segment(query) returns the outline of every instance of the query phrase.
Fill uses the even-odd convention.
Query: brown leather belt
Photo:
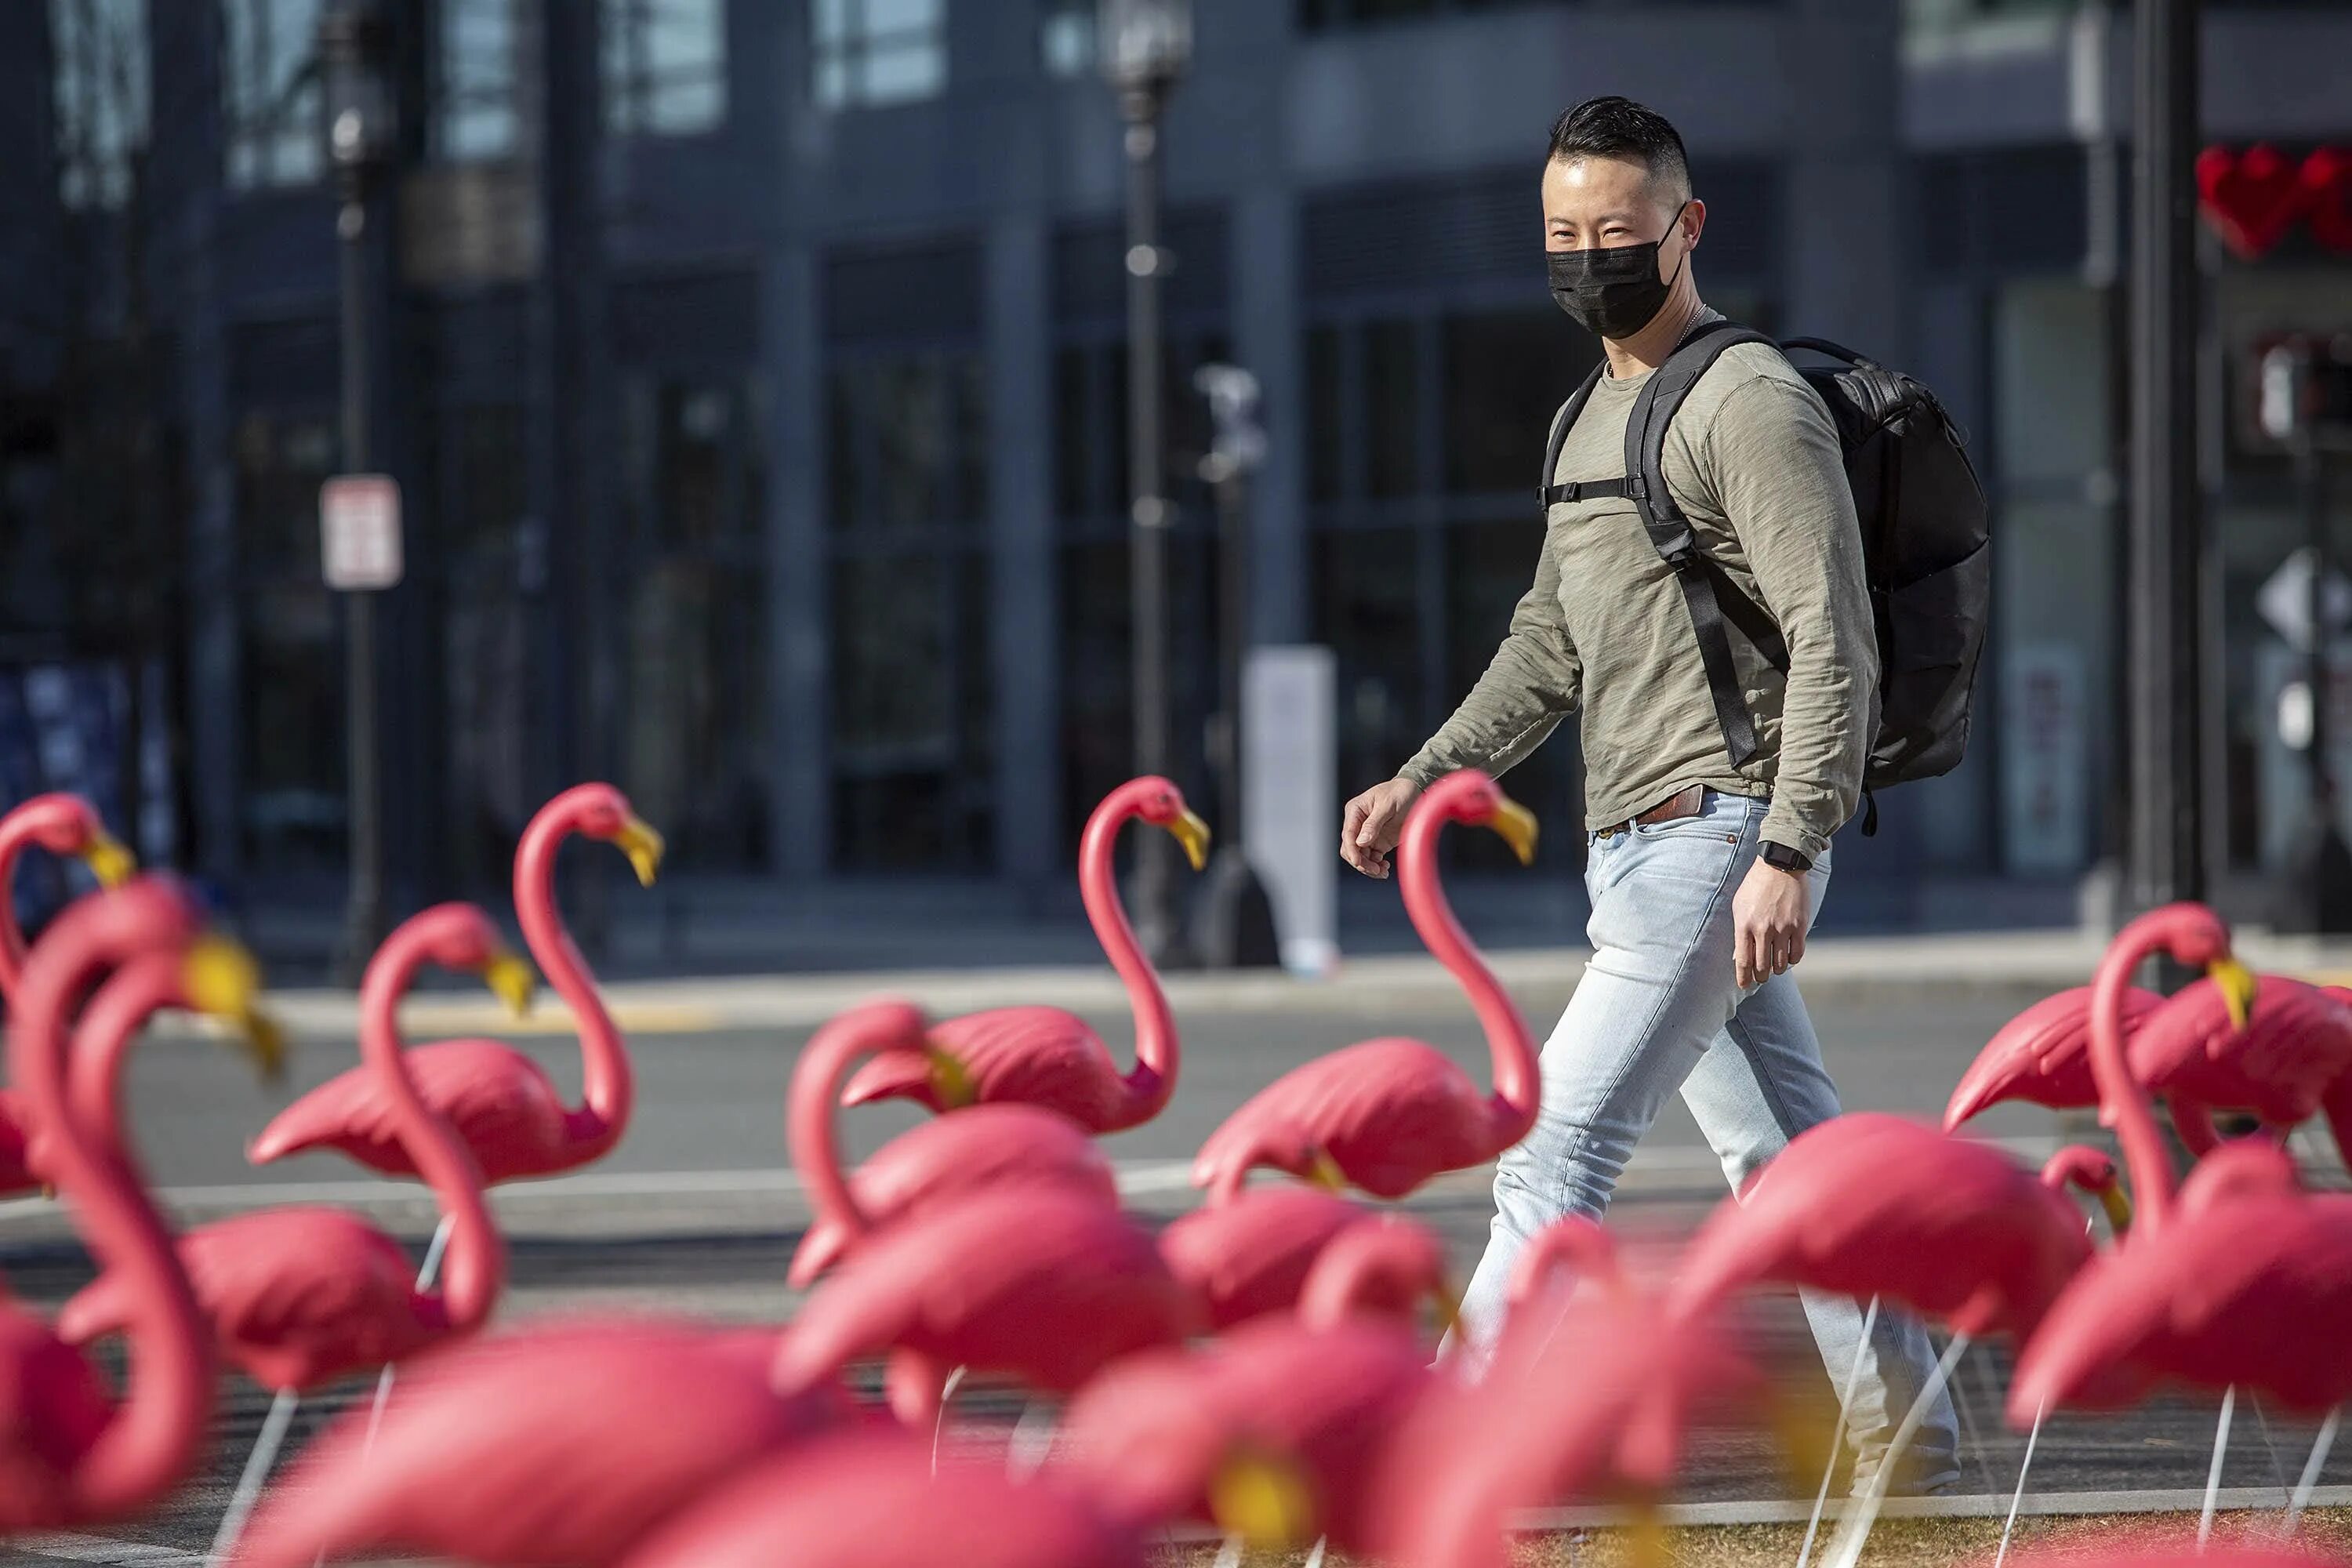
[[[1630,819],[1599,830],[1599,837],[1607,837],[1621,834],[1636,826],[1650,826],[1697,816],[1705,810],[1706,786],[1694,784],[1685,788],[1655,805]]]

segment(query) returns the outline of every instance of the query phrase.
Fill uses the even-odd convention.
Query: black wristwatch
[[[1766,841],[1761,845],[1759,858],[1766,864],[1780,870],[1801,874],[1807,873],[1813,868],[1811,858],[1778,842]]]

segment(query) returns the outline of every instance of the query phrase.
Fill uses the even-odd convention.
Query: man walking
[[[1620,485],[1583,498],[1575,486],[1624,476],[1627,418],[1645,382],[1693,330],[1721,319],[1700,300],[1691,263],[1707,213],[1692,191],[1682,140],[1664,117],[1619,97],[1580,103],[1555,122],[1541,185],[1550,289],[1563,310],[1602,338],[1607,367],[1563,441],[1536,576],[1491,664],[1446,724],[1398,774],[1348,803],[1340,854],[1358,871],[1382,878],[1408,808],[1429,782],[1460,767],[1507,770],[1577,710],[1585,763],[1591,962],[1543,1052],[1543,1106],[1538,1127],[1499,1162],[1491,1237],[1463,1307],[1477,1343],[1489,1342],[1513,1260],[1527,1238],[1566,1213],[1598,1216],[1666,1095],[1678,1089],[1736,1188],[1801,1131],[1841,1110],[1792,975],[1831,870],[1831,837],[1855,808],[1874,721],[1877,661],[1858,526],[1830,413],[1776,349],[1754,342],[1727,348],[1691,388],[1667,429],[1662,471],[1711,567],[1769,614],[1785,646],[1785,672],[1734,631],[1738,682],[1754,733],[1753,755],[1734,763],[1682,589]],[[1834,1381],[1842,1385],[1862,1354],[1850,1426],[1860,1486],[1934,1364],[1924,1331],[1902,1314],[1881,1311],[1865,1348],[1863,1310],[1848,1300],[1808,1294],[1804,1308]],[[1916,1487],[1937,1490],[1957,1479],[1957,1436],[1949,1399],[1939,1399],[1914,1440]]]

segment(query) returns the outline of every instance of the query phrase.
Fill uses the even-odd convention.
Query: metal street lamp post
[[[369,227],[379,176],[391,157],[394,131],[392,94],[384,66],[386,27],[375,0],[333,0],[320,19],[327,152],[340,195],[337,225],[341,246],[341,471],[363,473],[371,464]],[[369,591],[345,593],[347,647],[348,812],[349,889],[340,961],[346,976],[355,980],[382,935],[384,921],[373,598]]]
[[[1175,511],[1163,492],[1164,420],[1161,395],[1163,342],[1160,288],[1171,257],[1157,242],[1160,201],[1160,120],[1167,99],[1187,67],[1191,51],[1190,0],[1102,0],[1099,30],[1105,75],[1119,95],[1128,172],[1126,250],[1131,503],[1131,592],[1135,767],[1139,773],[1166,773],[1170,765],[1169,652],[1166,551]],[[1160,834],[1141,838],[1132,900],[1139,939],[1153,960],[1165,963],[1176,955],[1180,929],[1173,905],[1171,844]]]

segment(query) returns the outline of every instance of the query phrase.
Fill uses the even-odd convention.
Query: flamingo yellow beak
[[[1504,798],[1486,825],[1507,843],[1523,866],[1533,865],[1539,834],[1539,825],[1533,813],[1517,802]]]
[[[124,844],[101,830],[95,833],[79,855],[102,889],[120,887],[136,873],[136,858]]]
[[[232,939],[209,934],[193,943],[184,961],[184,985],[191,1006],[201,1013],[226,1020],[265,1081],[275,1081],[283,1076],[287,1049],[283,1030],[257,1005],[260,988],[259,968],[247,949]]]
[[[642,887],[651,887],[656,879],[666,847],[663,836],[650,825],[634,816],[629,816],[611,839],[626,856]]]
[[[1328,1151],[1318,1149],[1315,1152],[1307,1173],[1308,1179],[1314,1185],[1333,1193],[1343,1193],[1349,1184],[1344,1171]]]
[[[1289,1461],[1259,1452],[1239,1452],[1228,1458],[1210,1480],[1208,1494],[1211,1514],[1221,1529],[1256,1548],[1281,1549],[1304,1544],[1317,1534],[1312,1490],[1297,1467]]]
[[[2233,1027],[2242,1030],[2247,1025],[2258,989],[2257,977],[2245,964],[2231,955],[2213,961],[2207,968],[2207,973],[2221,992]]]
[[[527,1017],[531,1011],[537,985],[537,976],[529,963],[514,953],[500,951],[490,957],[480,971],[484,982],[517,1018]]]
[[[2119,1239],[2126,1234],[2132,1222],[2134,1211],[2132,1202],[2119,1179],[2098,1190],[2098,1197],[2110,1226],[2112,1235]]]
[[[1181,846],[1193,870],[1197,872],[1204,869],[1213,835],[1208,824],[1195,813],[1186,808],[1177,818],[1166,825],[1166,829]]]
[[[935,1043],[926,1043],[925,1053],[930,1068],[930,1082],[934,1096],[942,1110],[956,1110],[969,1107],[977,1101],[977,1089],[969,1071],[960,1057]]]

